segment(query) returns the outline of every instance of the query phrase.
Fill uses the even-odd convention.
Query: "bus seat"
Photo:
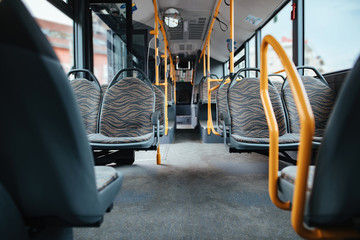
[[[25,240],[29,239],[27,231],[26,226],[23,220],[20,212],[12,198],[0,182],[0,233],[1,239],[7,240],[18,239]]]
[[[155,104],[155,111],[156,111],[160,113],[160,120],[159,118],[160,124],[160,128],[159,130],[160,136],[163,136],[165,132],[165,95],[163,91],[160,86],[153,86],[155,94],[156,99]]]
[[[108,87],[108,84],[101,84],[101,88],[102,92],[101,90],[102,94],[102,100],[104,97],[104,95]]]
[[[329,87],[327,82],[319,72],[313,68],[309,67],[298,67],[298,69],[310,69],[314,71],[318,77],[306,76],[301,77],[303,83],[306,91],[309,98],[315,119],[315,129],[314,142],[321,142],[326,126],[328,120],[334,104],[336,96],[333,90]],[[294,99],[291,92],[290,86],[288,81],[285,81],[282,91],[283,93],[284,104],[286,108],[288,119],[289,133],[300,133],[300,123],[295,104]]]
[[[2,34],[0,41],[0,65],[3,81],[2,86],[7,89],[0,97],[3,113],[0,123],[3,127],[2,156],[0,163],[0,181],[9,193],[19,209],[27,227],[35,228],[40,232],[50,227],[68,228],[74,226],[99,226],[105,213],[111,206],[121,187],[122,181],[122,175],[111,168],[105,167],[109,173],[104,175],[114,180],[100,191],[97,190],[93,156],[87,137],[86,132],[73,92],[64,72],[51,46],[33,19],[20,0],[2,0],[0,4],[0,27]],[[53,235],[46,239],[56,239]]]
[[[168,83],[167,92],[167,97],[168,105],[170,106],[174,104],[173,83],[168,79],[167,78]],[[161,88],[164,93],[165,93],[165,87],[164,85],[160,85]],[[161,82],[163,82],[162,80]]]
[[[85,69],[72,69],[68,74],[69,77],[72,73],[76,76],[77,73],[86,73],[92,77],[88,78],[76,78],[70,81],[73,90],[77,101],[84,124],[88,134],[97,133],[98,131],[98,122],[103,94],[103,92],[98,81],[93,74],[89,71]]]
[[[269,146],[269,135],[267,123],[260,96],[260,80],[257,78],[244,78],[240,81],[232,81],[228,89],[228,105],[230,117],[230,146],[235,149],[245,151],[268,150]],[[279,136],[280,150],[292,150],[297,148],[299,141],[299,134],[292,134],[287,132],[286,119],[282,102],[279,93],[269,80],[269,92],[279,129]],[[240,69],[233,79],[236,79],[241,72],[246,71],[246,69]]]
[[[220,84],[216,94],[216,99],[215,97],[216,103],[216,119],[217,131],[222,137],[224,133],[224,125],[223,120],[224,116],[228,116],[227,98],[227,94],[228,88],[230,84],[225,82],[229,79],[229,76],[225,76]]]
[[[279,94],[281,94],[282,90],[283,83],[285,82],[285,79],[282,75],[278,74],[269,74],[269,79],[271,82],[276,88]]]
[[[360,227],[359,223],[360,219],[360,191],[357,183],[360,183],[360,176],[358,172],[360,165],[357,148],[360,144],[360,140],[358,134],[360,131],[360,113],[358,109],[360,102],[360,57],[345,81],[342,89],[335,104],[325,129],[322,144],[319,149],[316,161],[316,167],[311,166],[309,171],[308,186],[312,185],[308,190],[306,211],[304,217],[306,224],[310,227],[324,228],[347,227],[355,228],[360,232]],[[284,201],[293,201],[294,181],[296,174],[296,166],[284,168],[279,175],[278,184],[278,193],[280,198]],[[323,90],[323,85],[313,79],[303,79],[304,83],[311,82],[316,86],[320,85]],[[316,133],[322,133],[321,130]]]
[[[200,95],[201,103],[203,104],[207,104],[208,102],[208,77],[203,77],[201,82],[200,83]],[[210,82],[210,88],[212,88],[220,84],[220,82]],[[215,103],[215,92],[212,92],[211,97],[211,103]],[[213,74],[210,74],[210,78],[219,79],[217,75]]]
[[[88,135],[91,146],[95,149],[147,149],[155,145],[155,129],[159,128],[157,125],[157,117],[160,118],[160,113],[155,111],[155,95],[153,87],[148,79],[142,80],[137,77],[126,77],[118,79],[123,72],[130,71],[138,71],[142,73],[141,69],[124,69],[118,72],[110,84],[104,96],[101,112],[99,133]],[[153,119],[156,114],[155,120]]]

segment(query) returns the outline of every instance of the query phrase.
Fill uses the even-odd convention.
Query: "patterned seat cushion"
[[[232,134],[231,137],[238,142],[249,143],[269,144],[269,139],[268,137],[264,138],[248,137],[241,136],[237,134]],[[297,143],[300,141],[300,137],[299,134],[291,134],[287,133],[289,134],[285,134],[279,137],[279,144],[286,144],[293,143]]]
[[[104,96],[100,120],[100,133],[106,137],[123,138],[127,138],[131,139],[153,133],[153,128],[151,120],[151,117],[155,109],[155,96],[153,88],[137,78],[132,78],[128,77],[122,79],[109,88],[107,90]]]
[[[332,110],[335,99],[335,94],[333,90],[327,85],[320,80],[316,78],[305,76],[302,80],[307,94],[312,108],[315,119],[315,132],[314,136],[318,137],[322,137],[324,133],[328,119]],[[289,84],[283,87],[283,93],[285,105],[287,109],[289,119],[290,133],[299,133],[300,129],[300,124],[299,119],[296,108],[294,99]]]
[[[280,178],[292,184],[294,184],[295,183],[297,167],[295,166],[290,166],[283,168],[281,171]],[[310,191],[312,190],[313,183],[315,170],[315,166],[309,166],[309,171],[307,185],[307,190]]]
[[[245,78],[233,85],[228,91],[228,101],[231,120],[231,125],[232,135],[236,135],[247,138],[269,138],[269,132],[266,117],[263,108],[260,96],[260,80],[256,78]],[[269,85],[268,90],[279,128],[279,136],[286,135],[286,124],[284,111],[280,96],[274,86]]]
[[[216,96],[217,117],[217,123],[219,128],[222,129],[223,127],[223,121],[220,117],[221,115],[226,116],[228,115],[227,100],[227,91],[230,84],[224,84],[226,85],[221,85],[218,89]]]
[[[200,86],[200,96],[202,103],[207,103],[208,101],[208,79],[207,79],[203,81]],[[215,91],[211,92],[211,102],[215,102],[216,93],[216,89]],[[220,82],[210,82],[210,88],[212,88],[220,84]]]
[[[112,144],[116,144],[131,143],[135,143],[144,142],[150,140],[153,135],[153,133],[147,133],[147,134],[139,136],[129,137],[108,137],[102,134],[90,134],[89,133],[88,138],[91,143]]]
[[[111,167],[103,166],[96,166],[95,169],[95,173],[97,190],[100,191],[104,189],[116,179],[118,178],[118,175],[115,169]]]
[[[96,133],[97,129],[98,117],[100,105],[101,95],[100,91],[89,81],[85,79],[76,79],[71,81],[70,82],[72,87],[80,110],[81,115],[87,131],[87,134]]]
[[[156,97],[155,106],[155,111],[159,111],[161,113],[160,118],[160,125],[164,125],[165,107],[165,97],[164,93],[158,86],[154,86],[155,93]]]

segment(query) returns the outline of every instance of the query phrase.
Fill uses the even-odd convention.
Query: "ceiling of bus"
[[[172,7],[177,9],[180,13],[182,21],[176,28],[170,28],[166,27],[167,35],[169,42],[171,51],[173,55],[187,56],[196,55],[197,51],[201,49],[203,45],[210,25],[210,21],[215,9],[217,2],[216,0],[157,0],[160,13],[160,17],[164,14],[165,10]],[[273,12],[281,6],[287,0],[236,0],[235,2],[235,29],[234,33],[235,37],[236,47],[240,47],[254,32],[261,25],[271,16]],[[227,49],[227,41],[230,33],[230,18],[229,7],[223,1],[220,6],[218,18],[229,26],[229,28],[224,33],[220,28],[218,21],[215,21],[211,38],[211,57],[222,62],[226,61],[229,57],[229,53]],[[147,25],[154,28],[154,9],[152,0],[143,0],[139,1],[133,0],[137,4],[137,9],[133,14],[133,20]],[[254,25],[246,21],[245,18],[250,15],[262,19],[258,25]],[[189,32],[183,32],[183,21],[189,21]],[[159,49],[163,49],[162,40]],[[160,33],[160,40],[162,38]]]

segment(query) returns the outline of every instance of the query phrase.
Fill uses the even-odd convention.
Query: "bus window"
[[[30,12],[51,44],[65,72],[69,71],[73,65],[73,23],[72,19],[71,19],[47,1],[41,1],[23,0],[23,2]]]
[[[256,53],[255,40],[255,36],[253,36],[249,41],[249,67],[254,68],[256,67]],[[254,71],[250,71],[249,74],[250,77],[256,77],[256,72]]]
[[[304,56],[305,65],[315,66],[321,73],[327,73],[351,68],[355,62],[360,53],[360,47],[358,41],[360,38],[360,31],[358,24],[360,21],[360,2],[351,0],[338,1],[332,0],[323,0],[313,1],[305,0],[305,51]]]
[[[290,18],[290,14],[292,9],[291,6],[291,1],[286,6],[267,23],[261,30],[261,35],[263,39],[267,35],[271,35],[277,39],[282,46],[291,60],[292,58],[292,22]],[[272,73],[284,69],[277,55],[271,46],[269,46],[268,55],[268,62],[269,64],[268,69],[269,73]]]
[[[107,47],[107,32],[109,28],[96,14],[92,12],[93,32],[93,60],[94,64],[93,68],[94,70],[94,74],[98,79],[101,85],[106,84],[109,82],[108,75],[108,70]]]

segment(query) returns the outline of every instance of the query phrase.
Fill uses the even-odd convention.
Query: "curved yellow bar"
[[[213,124],[212,118],[211,107],[211,92],[219,88],[219,85],[215,86],[216,87],[210,88],[211,81],[212,82],[218,82],[223,80],[221,79],[214,79],[208,78],[207,82],[208,94],[208,113],[207,128],[208,134],[209,136],[211,132],[216,135],[220,136],[220,134],[219,133],[215,131]]]
[[[308,239],[335,238],[350,238],[359,237],[358,233],[352,229],[309,229],[304,226],[304,213],[306,201],[307,182],[308,176],[308,170],[310,163],[312,144],[312,140],[314,133],[314,126],[315,122],[312,110],[305,90],[299,75],[292,61],[290,61],[281,45],[276,41],[274,37],[268,35],[265,36],[261,45],[261,65],[260,92],[269,128],[270,142],[269,165],[269,189],[270,197],[274,204],[280,208],[289,209],[289,202],[283,202],[278,198],[277,191],[278,169],[278,127],[269,96],[268,89],[267,51],[270,44],[279,57],[284,67],[290,83],[291,90],[293,94],[300,121],[300,145],[298,151],[297,169],[294,193],[293,199],[291,220],[294,230],[302,237]]]

